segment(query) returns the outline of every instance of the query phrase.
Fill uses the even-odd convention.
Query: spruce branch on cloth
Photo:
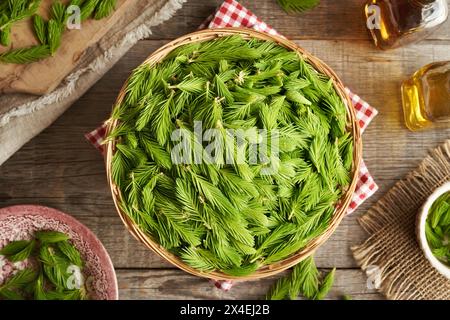
[[[171,18],[177,12],[187,0],[151,0],[144,11],[133,21],[133,28],[113,44],[106,47],[99,55],[95,55],[70,73],[53,92],[37,97],[28,97],[24,98],[13,95],[2,97],[2,104],[17,100],[17,104],[0,113],[0,142],[3,146],[0,150],[0,165],[2,164],[28,141],[52,123],[60,115],[66,110],[112,67],[130,48],[140,40],[146,38],[152,34],[151,28],[160,24]]]

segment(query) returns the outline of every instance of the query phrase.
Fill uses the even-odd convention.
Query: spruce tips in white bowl
[[[435,269],[450,280],[450,182],[448,182],[435,190],[428,198],[420,210],[417,217],[417,236],[420,246],[424,253],[427,259]]]

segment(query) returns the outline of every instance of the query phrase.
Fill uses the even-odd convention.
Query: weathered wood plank
[[[380,185],[389,187],[394,181],[416,166],[429,149],[444,141],[448,137],[449,129],[437,129],[419,133],[412,133],[405,129],[402,116],[399,87],[402,80],[409,76],[414,70],[431,61],[450,59],[450,54],[446,43],[429,44],[425,43],[395,51],[383,52],[368,49],[361,42],[354,42],[300,41],[303,46],[319,56],[334,68],[347,85],[379,109],[380,114],[364,135],[365,159]],[[103,176],[103,165],[99,156],[84,140],[83,134],[93,128],[107,117],[116,94],[132,68],[145,58],[148,54],[165,42],[144,41],[138,46],[110,72],[70,110],[50,128],[28,145],[2,168],[3,179],[8,178],[13,179],[22,178],[39,180],[40,174],[50,180],[70,175],[83,173],[88,181],[79,181],[88,185],[89,176]],[[27,188],[11,186],[8,194],[22,190],[24,195],[31,195]],[[49,190],[30,184],[36,195],[40,192],[48,194]],[[104,185],[99,189],[100,199],[107,190]],[[14,193],[14,197],[20,197],[19,193]],[[57,168],[54,163],[62,163]],[[25,166],[33,163],[33,167]],[[60,152],[63,147],[66,152]]]
[[[369,38],[364,15],[364,0],[348,0],[342,1],[322,0],[320,5],[313,10],[299,14],[288,15],[277,5],[275,0],[260,1],[248,0],[238,1],[252,11],[265,22],[273,26],[277,31],[291,39],[365,40]],[[172,39],[189,32],[195,31],[223,0],[189,0],[179,12],[168,22],[153,29],[152,39]],[[450,40],[450,20],[437,31],[430,35],[429,39]]]
[[[259,300],[264,299],[265,295],[275,281],[279,277],[273,277],[256,281],[236,283],[232,289],[227,292],[217,289],[208,280],[196,277],[177,270],[126,270],[120,269],[115,271],[117,272],[120,296],[121,299],[157,299],[161,300],[170,299],[244,299]],[[383,299],[374,289],[367,289],[367,279],[360,270],[346,269],[337,270],[335,283],[327,299],[341,299],[344,294],[350,295],[354,300]]]

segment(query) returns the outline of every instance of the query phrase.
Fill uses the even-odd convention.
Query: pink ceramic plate
[[[118,289],[116,276],[113,265],[109,256],[102,244],[90,230],[72,217],[57,210],[47,207],[32,205],[19,205],[0,209],[0,249],[12,241],[19,240],[30,239],[36,230],[52,230],[62,232],[69,235],[72,242],[80,252],[85,263],[85,267],[83,273],[88,284],[87,288],[91,299],[110,300],[118,300]],[[0,255],[0,284],[16,270],[23,268],[28,262],[12,264]]]

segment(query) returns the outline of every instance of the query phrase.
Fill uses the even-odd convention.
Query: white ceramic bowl
[[[416,225],[417,226],[416,231],[419,244],[425,255],[425,256],[434,268],[447,278],[450,279],[450,267],[445,264],[435,257],[432,252],[426,238],[425,230],[426,220],[428,216],[429,211],[433,203],[443,194],[450,191],[450,182],[448,182],[443,185],[435,190],[428,198],[422,207],[419,211],[417,218]]]

